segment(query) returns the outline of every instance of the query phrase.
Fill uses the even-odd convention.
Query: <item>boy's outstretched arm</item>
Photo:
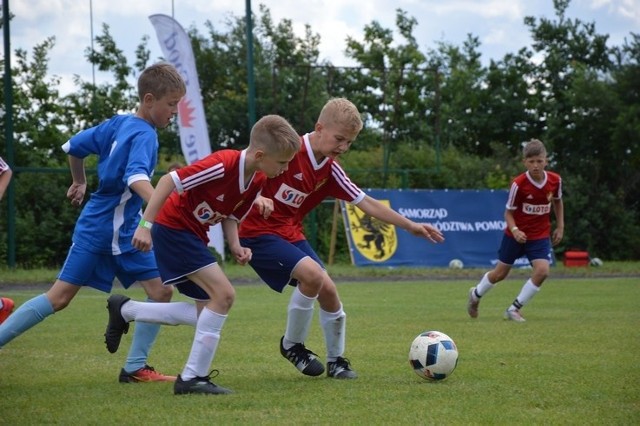
[[[430,224],[422,224],[414,222],[406,218],[377,200],[367,195],[362,201],[357,204],[357,207],[370,216],[374,217],[387,223],[392,224],[406,230],[415,236],[422,237],[434,243],[444,242],[444,237],[441,232]]]

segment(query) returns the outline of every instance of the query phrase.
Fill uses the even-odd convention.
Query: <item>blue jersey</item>
[[[81,159],[93,154],[99,156],[97,168],[99,185],[84,207],[76,223],[73,236],[73,243],[93,252],[116,255],[137,250],[130,244],[140,218],[143,199],[130,189],[130,185],[137,181],[143,180],[150,181],[157,161],[158,142],[155,127],[148,122],[133,115],[117,115],[103,123],[78,133],[61,147],[68,154]]]

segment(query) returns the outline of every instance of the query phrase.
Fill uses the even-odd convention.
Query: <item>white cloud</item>
[[[336,65],[352,65],[344,56],[347,35],[362,41],[362,30],[375,19],[384,27],[395,31],[396,9],[402,9],[418,21],[414,34],[423,51],[435,47],[435,40],[460,45],[469,33],[480,38],[483,60],[500,59],[507,53],[516,51],[530,43],[528,31],[523,22],[524,15],[554,17],[553,1],[505,0],[365,0],[252,0],[253,13],[258,15],[260,3],[267,4],[275,24],[286,18],[291,20],[296,34],[303,37],[305,24],[309,24],[313,32],[321,35],[321,59],[328,59]],[[50,72],[69,80],[72,74],[79,74],[88,80],[91,75],[91,68],[84,57],[84,53],[91,43],[90,3],[93,7],[93,36],[102,34],[102,23],[108,24],[116,45],[132,58],[136,47],[144,35],[150,36],[149,45],[153,60],[161,55],[148,16],[157,13],[172,15],[186,28],[194,26],[202,33],[207,33],[203,23],[210,21],[220,29],[228,16],[245,17],[245,2],[238,0],[175,0],[31,0],[11,2],[11,11],[15,16],[11,23],[12,49],[21,48],[29,50],[49,36],[56,36],[56,44],[50,59]],[[597,32],[610,34],[610,43],[619,44],[632,31],[636,32],[640,24],[640,0],[573,0],[567,11],[568,17],[596,23]],[[69,81],[64,87],[73,87]]]
[[[617,12],[633,21],[637,25],[636,30],[640,27],[640,2],[635,0],[622,0],[617,7]]]
[[[440,15],[453,16],[456,14],[470,14],[485,18],[504,18],[513,21],[521,20],[524,12],[521,1],[488,0],[484,1],[464,0],[456,0],[447,2],[433,1],[430,6]]]

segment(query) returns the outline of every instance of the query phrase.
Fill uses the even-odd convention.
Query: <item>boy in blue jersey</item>
[[[93,154],[98,156],[98,188],[90,197],[77,220],[68,256],[55,282],[47,292],[31,299],[18,308],[0,327],[0,348],[52,314],[65,308],[84,285],[106,292],[111,292],[113,280],[117,277],[125,289],[138,281],[145,290],[150,301],[169,302],[172,295],[172,288],[163,286],[153,253],[140,251],[132,246],[131,241],[140,220],[142,204],[150,199],[153,192],[151,180],[157,160],[158,143],[156,128],[165,128],[177,113],[179,100],[187,93],[185,83],[176,69],[168,63],[157,63],[145,69],[138,79],[139,106],[135,114],[117,115],[96,126],[78,133],[61,147],[68,155],[73,182],[66,193],[73,206],[81,206],[87,188],[83,158]],[[148,353],[159,331],[159,324],[137,323],[127,361],[119,376],[119,381],[125,383],[156,381],[174,381],[176,377],[162,375],[146,364]]]

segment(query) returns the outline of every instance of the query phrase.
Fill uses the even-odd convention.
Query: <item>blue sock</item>
[[[124,368],[125,372],[132,373],[144,367],[148,358],[148,354],[151,347],[155,341],[160,329],[160,324],[141,322],[135,322],[134,328],[134,332],[131,345]],[[152,300],[147,298],[146,302],[155,302]]]
[[[0,327],[0,348],[29,329],[41,322],[47,317],[55,312],[45,293],[28,300],[23,304],[10,315]]]

